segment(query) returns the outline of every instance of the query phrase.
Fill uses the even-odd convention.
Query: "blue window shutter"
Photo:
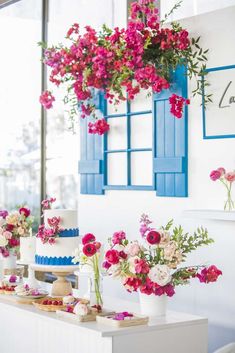
[[[104,194],[103,185],[104,172],[103,141],[103,136],[95,135],[88,133],[88,124],[90,119],[89,118],[81,119],[80,126],[80,160],[79,164],[80,182],[80,188],[81,194],[93,194],[100,195]],[[106,103],[103,94],[97,92],[93,98],[95,103],[96,107],[104,113],[106,109]]]
[[[169,90],[165,90],[159,94],[155,94],[153,98],[154,128],[155,144],[154,149],[153,172],[154,170],[157,195],[159,196],[176,197],[188,197],[188,184],[187,179],[188,175],[187,156],[187,137],[188,133],[187,128],[187,107],[185,107],[182,118],[180,119],[175,118],[170,112],[170,105],[168,99],[173,93],[187,98],[187,79],[185,66],[180,66],[173,72],[173,81]]]

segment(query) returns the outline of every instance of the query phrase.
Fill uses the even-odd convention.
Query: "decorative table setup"
[[[190,353],[207,353],[207,319],[183,313],[168,312],[166,317],[161,317],[149,321],[148,325],[144,325],[124,328],[118,328],[95,322],[84,322],[80,323],[71,321],[60,317],[55,313],[38,310],[31,305],[21,305],[7,301],[0,297],[0,306],[1,318],[0,322],[1,342],[1,353],[12,353],[17,351],[19,353],[55,353],[127,353],[133,351],[140,353]],[[130,302],[122,301],[116,298],[104,297],[104,303],[105,307],[119,310],[125,308],[127,310],[136,311],[138,306]],[[13,334],[9,337],[9,325]],[[27,335],[26,339],[22,339]]]

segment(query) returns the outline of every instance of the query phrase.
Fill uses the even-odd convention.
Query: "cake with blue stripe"
[[[50,220],[56,219],[55,217],[60,219],[60,223],[59,223],[61,230],[55,238],[55,242],[51,245],[49,242],[43,243],[42,239],[38,238],[36,240],[36,248],[35,263],[42,265],[63,266],[74,265],[72,261],[74,249],[78,247],[79,239],[78,218],[76,210],[54,209],[48,209],[44,211],[44,220],[45,230],[50,230]]]

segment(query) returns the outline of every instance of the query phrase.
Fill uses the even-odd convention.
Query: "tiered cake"
[[[53,217],[60,217],[60,225],[63,230],[59,232],[58,236],[55,240],[54,244],[47,243],[43,243],[40,238],[36,238],[36,249],[35,262],[36,264],[47,265],[61,266],[74,265],[72,261],[74,249],[78,247],[78,242],[79,230],[77,226],[78,222],[77,217],[77,210],[49,209],[44,211],[44,217],[45,229],[49,228],[48,220],[53,219]]]

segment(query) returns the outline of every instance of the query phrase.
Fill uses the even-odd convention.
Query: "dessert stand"
[[[71,293],[72,293],[72,286],[70,282],[66,278],[69,274],[73,274],[74,272],[75,271],[79,269],[79,266],[77,265],[62,266],[42,265],[34,264],[30,264],[29,266],[32,270],[42,272],[52,272],[57,278],[58,279],[54,281],[52,285],[52,290],[51,295],[56,297],[65,296]]]

